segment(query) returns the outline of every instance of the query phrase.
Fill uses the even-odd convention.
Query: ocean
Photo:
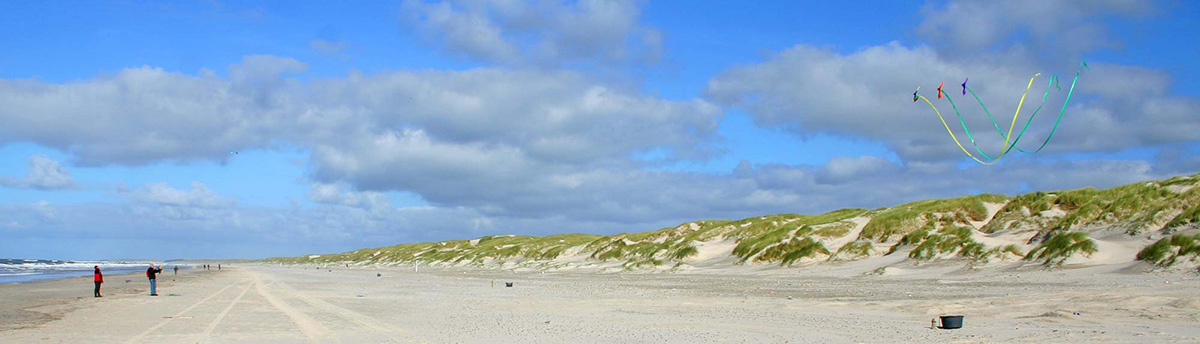
[[[44,280],[58,279],[85,276],[91,276],[93,272],[93,266],[99,266],[102,272],[106,277],[129,273],[145,271],[149,263],[144,261],[80,261],[58,260],[22,259],[0,259],[0,284]],[[164,264],[164,273],[175,265],[171,264]],[[188,267],[180,264],[181,269]]]

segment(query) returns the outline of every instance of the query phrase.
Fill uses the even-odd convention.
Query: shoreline
[[[122,274],[106,275],[101,290],[102,298],[95,298],[92,294],[94,286],[91,275],[44,280],[15,282],[0,284],[0,333],[25,328],[33,328],[61,318],[65,314],[89,305],[90,300],[102,300],[132,297],[148,294],[149,286],[148,280],[142,271]],[[159,274],[158,281],[160,292],[165,286],[204,277],[194,269],[180,269],[180,275]]]

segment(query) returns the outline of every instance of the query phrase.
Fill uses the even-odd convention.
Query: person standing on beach
[[[178,266],[176,266],[178,265],[174,266],[173,271],[174,269],[174,274],[177,275],[178,270]]]
[[[156,289],[156,274],[161,273],[162,271],[161,266],[157,267],[151,263],[149,268],[147,269],[146,274],[149,280],[150,286],[150,290],[151,296],[158,296]]]
[[[101,292],[100,294],[101,285],[103,282],[103,277],[101,272],[98,266],[94,266],[94,283],[95,287],[94,292],[94,297],[102,297]]]

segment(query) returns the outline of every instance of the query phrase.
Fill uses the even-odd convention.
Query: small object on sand
[[[964,316],[960,315],[950,315],[946,316],[940,316],[942,326],[939,328],[944,329],[960,329],[963,325],[963,320]]]
[[[550,322],[552,321],[546,321],[543,323],[548,324],[552,323]]]
[[[381,273],[377,273],[377,277],[381,277]]]
[[[1073,315],[1078,316],[1082,315],[1078,312],[1073,312]]]
[[[181,294],[169,293],[168,296],[181,296]]]
[[[124,281],[126,282],[124,283],[129,283],[132,281],[128,279]]]
[[[505,282],[506,287],[513,287],[513,282]]]
[[[936,329],[937,327],[937,318],[931,318],[931,324],[930,329]]]
[[[788,296],[787,299],[789,300],[793,300],[793,296]]]
[[[359,295],[356,295],[356,297],[361,298],[365,296],[361,294],[357,294]]]

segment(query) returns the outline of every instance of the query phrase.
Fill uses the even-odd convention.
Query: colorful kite
[[[1072,95],[1074,87],[1083,69],[1090,69],[1084,60],[1082,61],[1070,87],[1062,108],[1049,134],[1042,144],[1036,150],[1027,151],[1016,146],[1017,142],[1023,137],[1033,119],[1045,104],[1052,86],[1060,92],[1062,88],[1058,86],[1058,77],[1052,75],[1043,97],[1042,102],[1029,117],[1021,132],[1013,139],[1012,133],[1027,94],[1034,81],[1041,73],[1035,74],[1030,80],[1022,96],[1007,133],[1002,130],[984,103],[967,84],[967,78],[962,84],[962,94],[970,93],[981,107],[1005,142],[1005,147],[997,156],[993,157],[980,149],[952,98],[947,93],[945,96],[952,106],[963,128],[975,149],[984,159],[981,159],[968,151],[960,142],[934,104],[928,99],[918,94],[919,88],[914,93],[914,102],[920,99],[925,100],[935,112],[954,141],[964,153],[980,164],[989,165],[995,164],[1002,157],[1013,149],[1029,154],[1040,152],[1047,144],[1057,130]],[[938,100],[943,96],[942,88],[943,82],[938,88]]]

